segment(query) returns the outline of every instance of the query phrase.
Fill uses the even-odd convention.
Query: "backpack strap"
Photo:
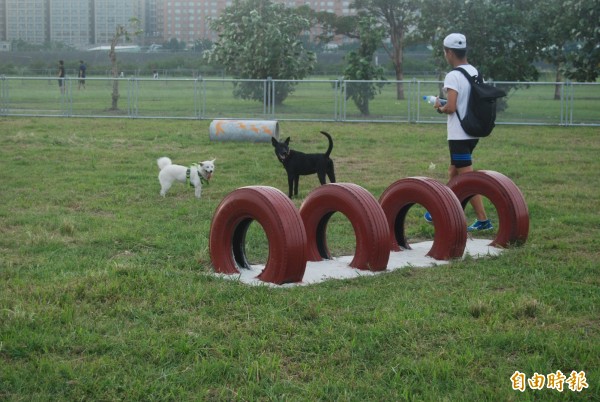
[[[481,83],[482,81],[479,75],[473,76],[470,75],[464,68],[460,67],[457,67],[452,70],[454,71],[460,71],[469,81],[471,85],[475,84],[476,83]]]
[[[452,70],[454,71],[458,71],[462,73],[468,80],[472,88],[479,80],[479,75],[474,77],[469,74],[464,68],[460,67],[457,67]],[[458,106],[456,109],[456,113],[458,118],[462,125],[462,119],[458,111]]]

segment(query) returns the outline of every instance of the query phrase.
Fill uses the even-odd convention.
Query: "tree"
[[[600,74],[600,25],[598,22],[600,19],[600,5],[598,0],[565,0],[562,4],[565,10],[572,15],[572,19],[574,23],[571,27],[571,38],[575,45],[575,50],[568,53],[563,74],[568,78],[580,81],[595,81]]]
[[[207,39],[196,39],[192,46],[192,50],[195,52],[201,53],[210,49],[213,47],[213,43],[211,40]]]
[[[552,65],[555,70],[555,84],[554,99],[561,100],[561,91],[565,64],[567,61],[567,56],[570,40],[570,32],[575,23],[572,18],[571,10],[563,6],[564,0],[545,0],[543,5],[535,9],[531,16],[532,26],[531,24],[530,29],[538,33],[538,42],[540,47],[539,51],[540,59]]]
[[[310,9],[307,15],[311,20],[311,25],[314,27],[320,28],[321,33],[318,35],[317,40],[322,43],[332,42],[336,35],[343,35],[352,38],[358,39],[358,18],[356,15],[348,16],[339,16],[334,13],[326,11],[322,11],[316,12]]]
[[[186,46],[186,44],[184,41],[180,41],[175,38],[171,38],[170,40],[164,43],[163,44],[163,49],[167,49],[173,52],[176,52],[181,50],[185,50]]]
[[[116,48],[121,38],[125,38],[125,40],[129,41],[131,37],[139,35],[142,31],[139,27],[140,21],[136,18],[131,18],[129,21],[129,27],[126,27],[120,24],[116,26],[115,34],[112,39],[109,54],[109,58],[111,62],[111,72],[113,79],[112,102],[110,110],[114,111],[118,110],[119,90],[119,82],[118,77],[119,73],[116,52]]]
[[[287,8],[281,4],[274,4],[269,0],[235,0],[232,6],[225,9],[219,17],[211,22],[211,27],[219,36],[212,49],[206,52],[209,61],[223,65],[227,73],[239,79],[266,79],[270,77],[274,79],[295,80],[304,78],[313,70],[316,60],[314,53],[306,50],[300,39],[301,34],[310,28],[309,20],[294,9]],[[234,95],[241,98],[262,101],[264,96],[264,89],[262,83],[247,81],[240,81],[235,84]],[[294,89],[294,82],[278,83],[275,88],[274,103],[281,104]],[[266,92],[271,93],[272,86]]]
[[[390,57],[394,66],[397,83],[397,100],[404,99],[404,88],[402,82],[404,78],[403,67],[403,50],[409,41],[413,37],[412,33],[417,20],[421,14],[419,8],[423,2],[416,0],[355,0],[353,6],[361,13],[373,16],[386,28],[391,43],[382,42],[383,48]]]
[[[347,83],[346,98],[352,99],[364,117],[369,115],[369,101],[373,99],[380,90],[383,85],[381,82],[377,83],[372,81],[384,80],[383,69],[373,64],[373,57],[375,52],[381,44],[382,39],[385,35],[385,28],[377,24],[376,18],[363,16],[358,19],[358,35],[360,39],[360,44],[358,50],[349,52],[346,57],[347,61],[347,66],[344,71],[344,78],[350,80],[363,80],[368,82]]]
[[[425,1],[418,27],[431,44],[441,72],[447,71],[448,67],[443,55],[442,41],[447,34],[457,31],[467,36],[468,58],[480,71],[486,79],[513,81],[535,81],[539,73],[533,64],[539,53],[539,39],[536,32],[531,30],[532,12],[537,7],[536,0],[483,0],[466,2],[462,0],[439,0],[434,4]]]
[[[561,87],[559,83],[563,81],[563,77],[579,81],[595,81],[599,74],[600,60],[600,30],[598,26],[598,20],[600,16],[600,3],[596,0],[544,0],[530,15],[532,23],[530,27],[531,31],[536,33],[540,47],[540,58],[554,66],[556,86],[554,98],[557,100],[561,99]]]
[[[434,57],[439,68],[440,80],[448,69],[448,65],[444,57],[442,41],[446,35],[453,32],[464,33],[467,39],[468,59],[470,63],[474,64],[486,80],[519,81],[537,81],[539,72],[533,63],[538,59],[541,42],[537,33],[532,28],[532,22],[536,21],[537,0],[482,0],[478,1],[450,0],[439,0],[435,3],[423,2],[422,16],[419,20],[418,29],[430,43],[433,48]],[[497,100],[499,111],[507,109],[507,97]],[[513,89],[518,89],[519,84],[506,84],[501,87],[508,93]]]

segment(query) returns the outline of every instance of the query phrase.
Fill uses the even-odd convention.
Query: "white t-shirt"
[[[471,87],[469,82],[462,72],[453,70],[446,75],[444,81],[444,93],[449,89],[453,89],[458,93],[457,102],[457,110],[461,117],[465,117]],[[466,134],[461,125],[456,112],[447,116],[447,140],[462,140],[475,139],[478,137],[473,137]],[[472,76],[478,75],[478,70],[473,66],[468,64],[458,66],[463,68]]]

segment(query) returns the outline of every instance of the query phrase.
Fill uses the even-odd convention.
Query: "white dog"
[[[202,183],[204,180],[207,184],[211,178],[215,168],[214,162],[215,160],[200,162],[189,167],[173,164],[170,158],[166,157],[161,157],[156,161],[160,170],[158,177],[161,186],[160,195],[164,197],[167,192],[175,181],[185,183],[188,178],[190,185],[195,188],[195,194],[196,198],[201,198],[202,188]]]

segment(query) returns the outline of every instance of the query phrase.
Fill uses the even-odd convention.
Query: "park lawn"
[[[86,88],[78,90],[76,78],[66,79],[67,93],[62,97],[55,78],[29,77],[25,78],[7,77],[2,83],[2,98],[0,104],[0,114],[20,116],[117,117],[154,117],[215,119],[220,118],[298,120],[329,121],[427,122],[444,123],[444,117],[436,113],[433,108],[422,101],[423,95],[438,95],[441,82],[433,80],[407,80],[401,84],[405,97],[401,100],[397,100],[397,82],[382,82],[380,90],[369,103],[369,115],[361,115],[351,98],[345,100],[345,95],[356,82],[345,82],[343,87],[340,82],[326,78],[295,81],[293,90],[282,104],[266,106],[263,102],[237,98],[233,95],[234,81],[229,79],[169,79],[123,78],[117,80],[119,92],[118,110],[112,110],[113,80],[105,77],[91,77],[86,79]],[[574,125],[600,125],[597,111],[599,106],[598,83],[571,83],[558,89],[563,92],[563,100],[554,100],[556,85],[550,82],[497,84],[508,92],[508,96],[500,101],[497,124],[536,124],[555,125],[567,123]],[[275,86],[283,84],[277,80]]]
[[[531,215],[528,243],[490,258],[460,260],[446,266],[401,269],[392,273],[349,280],[333,280],[307,287],[254,287],[212,276],[208,245],[211,217],[223,197],[242,185],[268,185],[287,191],[286,176],[269,143],[215,143],[208,140],[209,121],[191,120],[24,118],[0,118],[1,181],[0,206],[0,399],[5,400],[459,400],[596,400],[600,392],[600,277],[599,156],[600,129],[592,127],[497,127],[492,136],[481,141],[475,153],[476,168],[500,171],[514,181],[524,194]],[[327,148],[319,129],[332,133],[335,143],[333,153],[338,181],[360,184],[377,198],[393,181],[409,176],[428,176],[445,182],[448,159],[444,125],[281,122],[282,137],[292,137],[292,147],[311,153]],[[156,159],[164,154],[182,165],[216,157],[216,173],[198,201],[188,186],[176,185],[163,200],[159,195]],[[572,391],[565,382],[562,393],[553,388],[513,390],[510,378],[517,370],[527,376],[556,374],[559,370],[567,376],[584,371],[588,387]],[[342,214],[334,214],[328,230],[328,243],[334,256],[353,253],[355,240],[351,226]],[[269,246],[260,227],[253,224],[247,238],[248,255],[257,263],[266,261]],[[432,239],[432,227],[422,222],[422,207],[412,207],[406,229],[412,241]],[[297,207],[317,184],[316,177],[301,178]]]

